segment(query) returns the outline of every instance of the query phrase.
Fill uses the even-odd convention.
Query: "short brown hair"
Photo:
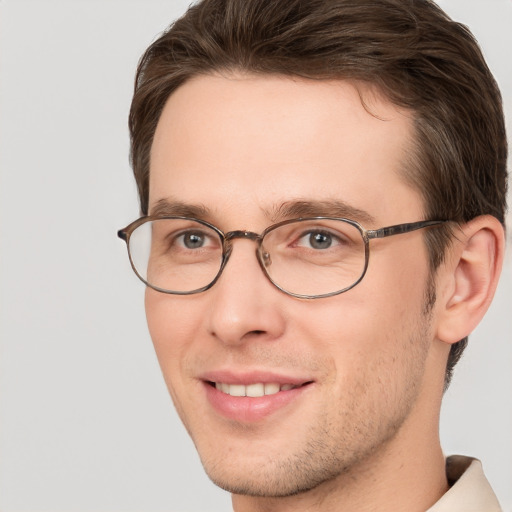
[[[414,113],[416,135],[414,153],[409,159],[405,179],[423,195],[426,218],[465,223],[479,215],[491,214],[505,224],[507,178],[506,169],[507,148],[501,94],[473,36],[466,27],[451,20],[433,1],[425,0],[203,0],[192,7],[147,49],[139,63],[129,121],[131,140],[131,160],[138,188],[142,213],[148,214],[150,151],[158,120],[168,97],[181,85],[194,76],[224,71],[287,75],[313,79],[342,79],[363,82],[376,87],[393,103]],[[427,230],[426,238],[432,271],[442,262],[451,237],[448,229]],[[467,342],[467,338],[452,346],[446,372],[446,385]]]

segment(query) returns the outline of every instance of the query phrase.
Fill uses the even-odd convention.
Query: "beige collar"
[[[454,455],[447,458],[446,463],[446,472],[448,481],[450,488],[435,505],[428,509],[426,512],[503,512],[492,489],[483,472],[481,461],[468,457]]]

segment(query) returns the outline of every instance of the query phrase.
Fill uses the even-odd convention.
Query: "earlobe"
[[[445,280],[444,295],[437,297],[441,301],[437,327],[437,338],[446,343],[452,344],[469,335],[481,320],[490,305],[496,289],[503,261],[504,245],[504,230],[502,224],[493,216],[481,216],[474,219],[460,228],[460,232],[456,233],[452,247],[448,249],[445,267],[441,279]]]

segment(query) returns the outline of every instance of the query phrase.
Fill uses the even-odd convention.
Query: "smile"
[[[217,382],[214,385],[216,389],[228,395],[236,397],[254,397],[254,398],[277,394],[281,391],[287,391],[299,387],[298,385],[289,384],[267,383],[254,383],[246,385],[240,384],[232,384]]]
[[[217,371],[200,376],[208,403],[215,412],[225,418],[241,423],[253,423],[262,421],[280,410],[290,407],[294,403],[300,403],[301,397],[311,391],[314,387],[315,381],[307,378],[287,376],[266,372],[258,372],[234,373],[230,371]]]

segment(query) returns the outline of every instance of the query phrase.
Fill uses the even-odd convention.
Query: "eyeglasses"
[[[185,295],[203,292],[212,287],[219,278],[228,261],[233,249],[233,241],[238,238],[251,240],[257,243],[256,256],[262,270],[271,283],[287,294],[295,297],[309,299],[327,297],[343,293],[357,285],[363,278],[368,268],[370,240],[396,235],[443,224],[448,221],[422,221],[391,226],[373,230],[364,229],[358,222],[342,218],[316,217],[287,220],[268,227],[260,234],[248,231],[233,231],[225,233],[210,223],[198,219],[185,217],[161,217],[145,216],[118,231],[118,236],[126,242],[131,265],[137,276],[148,286],[162,293]]]

